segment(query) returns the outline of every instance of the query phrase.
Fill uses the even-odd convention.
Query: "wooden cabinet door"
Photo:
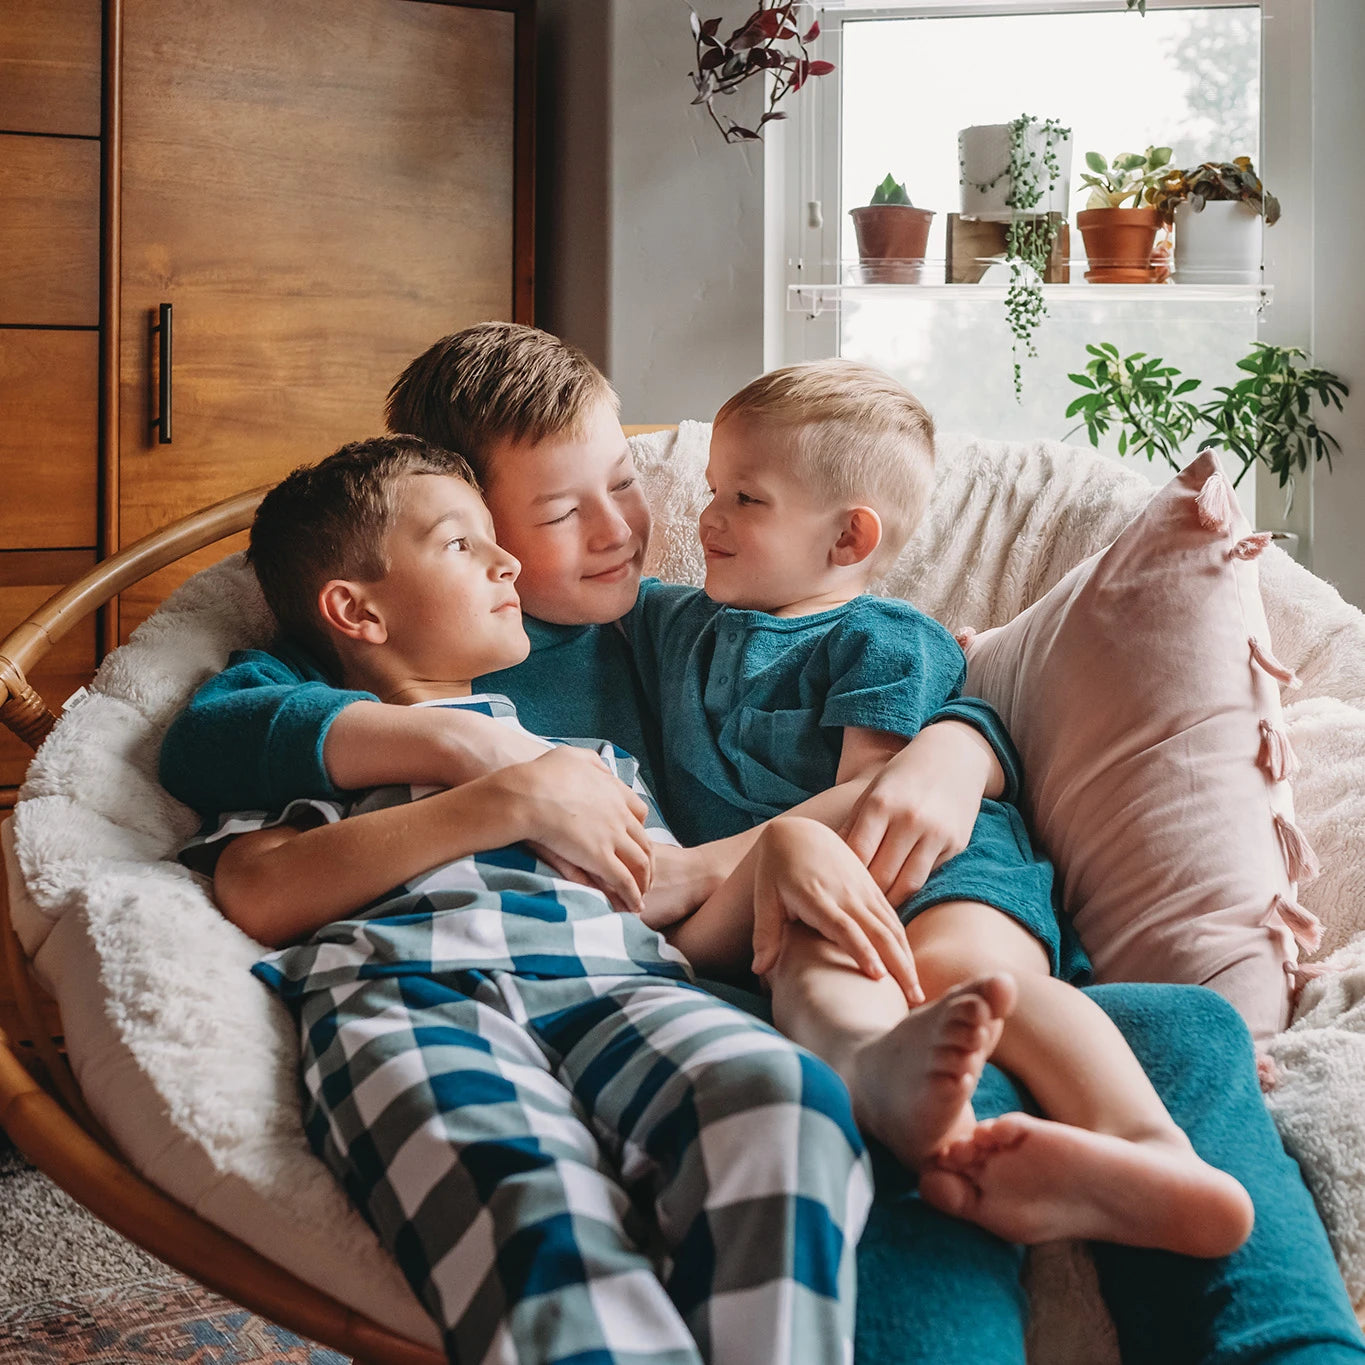
[[[189,511],[323,457],[344,441],[382,432],[384,396],[404,365],[438,337],[482,319],[514,317],[515,15],[509,11],[409,0],[122,0],[120,419],[117,544],[125,545]],[[158,403],[158,354],[151,328],[162,302],[173,305],[172,443],[162,445],[151,425]],[[176,565],[122,596],[119,634],[126,635],[190,569]],[[198,557],[191,569],[225,554],[221,546]]]

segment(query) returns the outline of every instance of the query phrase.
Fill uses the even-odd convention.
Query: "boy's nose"
[[[630,525],[613,504],[609,503],[602,507],[592,526],[592,541],[594,549],[613,549],[628,542],[632,534]]]
[[[520,561],[499,546],[493,564],[495,576],[499,579],[515,580],[519,575],[521,568]]]

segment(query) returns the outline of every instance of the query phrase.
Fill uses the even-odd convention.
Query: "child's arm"
[[[527,839],[543,844],[579,866],[589,867],[624,900],[639,902],[639,887],[647,882],[651,845],[644,831],[645,803],[589,752],[556,747],[529,763],[513,766],[430,797],[303,829],[282,825],[238,836],[220,854],[214,870],[214,893],[226,918],[269,947],[289,943],[367,905],[393,887],[445,862]]]
[[[924,1001],[902,923],[867,871],[837,835],[824,824],[788,814],[766,823],[735,870],[693,915],[668,933],[668,938],[700,972],[727,975],[750,968],[760,976],[776,965],[787,922],[802,922],[848,952],[866,975],[876,980],[890,973],[913,1006]]]
[[[792,808],[788,815],[804,817],[841,831],[893,905],[899,905],[919,888],[932,869],[966,846],[983,797],[1000,796],[1005,778],[996,752],[975,727],[947,717],[927,727],[907,743],[902,736],[850,727],[844,730],[845,747],[835,785]],[[719,889],[753,847],[766,825],[691,849],[657,849],[654,878],[646,900],[646,919],[658,927],[678,922]]]
[[[899,905],[922,887],[932,871],[967,847],[984,797],[997,798],[1004,789],[1004,771],[994,749],[975,727],[948,718],[925,728],[907,743],[901,736],[854,728],[845,729],[838,781],[842,783],[854,777],[869,778],[839,831],[893,905]]]
[[[229,810],[276,810],[300,796],[332,798],[342,791],[389,783],[452,786],[511,763],[530,761],[542,747],[489,717],[451,709],[386,706],[370,693],[339,690],[303,653],[286,650],[276,654],[255,650],[234,654],[228,668],[202,685],[168,730],[161,749],[159,773],[163,786],[179,799],[206,816]]]

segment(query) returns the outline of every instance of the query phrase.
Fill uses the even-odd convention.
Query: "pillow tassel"
[[[1262,922],[1267,927],[1287,927],[1301,951],[1310,954],[1316,952],[1321,946],[1323,931],[1319,918],[1295,901],[1280,894],[1276,894]]]
[[[1290,780],[1297,771],[1299,764],[1285,729],[1274,721],[1263,719],[1259,722],[1261,744],[1257,763],[1273,782]]]
[[[1285,962],[1284,969],[1290,984],[1291,1010],[1297,1009],[1302,991],[1309,982],[1337,973],[1341,969],[1318,963],[1296,964]]]
[[[1225,533],[1230,530],[1234,513],[1233,495],[1226,478],[1221,472],[1215,472],[1204,483],[1196,499],[1196,507],[1200,523],[1207,530]]]
[[[1234,544],[1228,552],[1228,558],[1245,561],[1255,559],[1272,543],[1274,533],[1264,531],[1251,533]]]
[[[1269,675],[1290,689],[1297,689],[1302,683],[1294,671],[1281,663],[1254,637],[1247,637],[1253,661]]]
[[[1321,869],[1317,856],[1300,830],[1292,821],[1277,813],[1274,818],[1289,879],[1294,882],[1309,881],[1319,876]]]

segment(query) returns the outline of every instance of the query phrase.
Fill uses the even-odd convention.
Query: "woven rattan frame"
[[[352,1356],[358,1365],[442,1365],[442,1353],[384,1328],[300,1280],[161,1192],[124,1162],[113,1143],[84,1104],[70,1067],[42,1024],[39,1000],[46,998],[33,977],[11,922],[5,878],[0,877],[0,951],[21,1019],[18,1036],[0,1028],[0,1122],[20,1152],[65,1191],[112,1228],[185,1274],[271,1321]],[[266,489],[256,488],[210,506],[147,537],[100,564],[48,600],[0,641],[0,720],[34,749],[51,729],[56,717],[26,681],[26,674],[64,634],[127,587],[184,556],[245,529]],[[627,435],[666,429],[658,426],[627,426]]]

